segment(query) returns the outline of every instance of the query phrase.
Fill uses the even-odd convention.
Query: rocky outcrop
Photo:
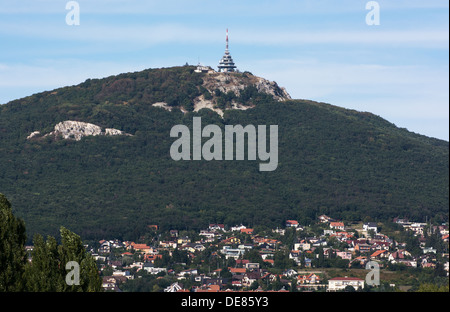
[[[273,96],[275,100],[280,101],[290,100],[291,98],[286,89],[278,86],[277,83],[260,77],[255,76],[249,73],[228,73],[210,72],[203,77],[203,85],[211,94],[217,89],[224,93],[231,91],[237,96],[239,96],[241,90],[251,85],[255,86],[259,92],[269,94]]]
[[[153,104],[152,105],[152,106],[157,107],[164,108],[165,110],[172,111],[173,107],[167,105],[167,103],[163,102],[158,102]]]
[[[82,137],[87,136],[96,136],[101,134],[103,130],[99,126],[92,124],[83,122],[73,121],[66,121],[58,123],[55,127],[54,130],[51,134],[59,135],[66,139],[73,139],[77,141],[81,139]]]
[[[270,81],[260,77],[256,77],[257,81],[255,84],[255,86],[259,92],[260,92],[272,95],[277,101],[282,101],[289,100],[292,98],[291,97],[288,93],[284,87],[279,87],[276,82]]]
[[[55,130],[43,136],[59,136],[63,138],[63,139],[67,139],[79,141],[82,137],[89,136],[108,135],[112,136],[121,135],[126,135],[131,136],[131,134],[126,133],[120,130],[112,128],[107,128],[103,130],[102,128],[94,124],[84,122],[76,121],[71,121],[69,120],[58,123],[53,129]],[[41,133],[39,131],[35,131],[30,134],[27,138],[28,139],[35,137]]]
[[[215,92],[218,90],[225,94],[231,91],[238,97],[240,96],[240,92],[246,88],[246,87],[253,86],[260,92],[272,95],[275,100],[280,101],[290,100],[291,97],[284,87],[278,87],[277,83],[260,77],[255,76],[248,72],[242,73],[229,73],[217,72],[211,69],[204,73],[202,77],[203,81],[202,87],[204,87],[211,95],[209,99],[206,99],[204,93],[193,100],[194,111],[196,112],[205,108],[213,110],[223,118],[224,110],[236,109],[245,110],[254,107],[252,104],[239,103],[234,101],[227,107],[223,109],[219,108],[216,104],[216,99]],[[152,106],[162,108],[171,112],[174,108],[180,109],[184,113],[187,111],[182,107],[174,107],[169,106],[164,102],[159,102],[152,104]]]
[[[30,139],[36,136],[40,135],[40,131],[35,131],[31,133],[27,138],[28,139]]]

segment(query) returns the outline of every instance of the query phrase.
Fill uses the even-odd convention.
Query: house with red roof
[[[328,287],[327,291],[331,292],[332,291],[338,291],[345,290],[346,286],[351,286],[356,290],[365,288],[364,287],[364,280],[356,277],[349,277],[345,276],[347,277],[336,277],[328,280]]]
[[[298,225],[298,221],[294,220],[287,220],[286,223],[286,227],[292,227],[297,228],[299,224]]]
[[[343,230],[342,231],[345,229],[344,223],[342,222],[330,222],[330,228],[333,229]]]
[[[370,257],[370,258],[375,259],[379,259],[388,257],[389,254],[387,250],[383,249],[382,250],[378,250],[371,254]]]
[[[246,229],[241,229],[240,232],[242,233],[249,234],[249,235],[253,234],[253,229],[249,228],[244,228]]]

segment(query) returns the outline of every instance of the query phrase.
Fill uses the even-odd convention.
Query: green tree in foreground
[[[55,238],[49,236],[46,242],[41,235],[37,234],[33,238],[34,246],[31,262],[28,262],[25,248],[26,236],[25,224],[22,220],[15,217],[12,212],[11,205],[4,195],[0,194],[0,291],[62,292],[79,291],[87,291],[92,292],[101,291],[101,281],[95,260],[85,249],[79,236],[63,227],[60,228],[61,245],[58,244]]]
[[[26,256],[25,247],[26,237],[25,226],[24,221],[15,217],[12,212],[11,205],[3,194],[0,194],[0,291],[22,291],[24,287],[23,279],[22,278],[26,262]]]
[[[74,233],[61,226],[60,232],[62,245],[57,245],[55,238],[49,236],[46,242],[40,235],[35,235],[34,240],[34,247],[31,264],[27,266],[25,277],[26,277],[28,291],[43,292],[57,292],[86,291],[90,292],[101,291],[101,281],[95,261],[91,255],[85,250],[80,237]],[[70,273],[75,269],[71,265],[66,269],[66,265],[71,262],[76,263],[79,267],[78,282],[75,281]],[[66,281],[69,273],[69,283]]]

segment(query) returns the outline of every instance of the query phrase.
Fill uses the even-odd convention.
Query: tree
[[[353,286],[349,285],[347,285],[344,290],[346,292],[355,292],[355,288]]]
[[[35,247],[32,254],[32,261],[27,267],[25,276],[27,282],[26,286],[28,291],[40,292],[44,291],[61,292],[81,291],[90,292],[101,291],[101,281],[95,261],[91,255],[85,250],[80,237],[76,234],[61,226],[60,231],[62,245],[58,245],[55,238],[49,236],[46,242],[39,234],[35,235],[33,242]],[[79,269],[79,274],[75,283],[68,283],[65,279],[74,267],[65,268],[68,263],[72,263],[77,265]]]
[[[26,287],[27,291],[40,292],[49,292],[62,291],[62,286],[64,283],[64,279],[60,271],[58,257],[58,246],[56,240],[52,237],[48,238],[47,243],[41,235],[37,234],[34,237],[33,242],[32,263],[26,267],[25,280],[26,278]]]
[[[23,220],[17,218],[13,215],[11,205],[4,195],[0,193],[0,291],[22,291],[24,287],[23,275],[27,259],[26,255],[25,246],[26,239],[25,224]]]

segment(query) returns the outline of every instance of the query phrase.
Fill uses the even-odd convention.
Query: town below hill
[[[102,288],[106,291],[201,292],[270,291],[292,292],[301,291],[448,291],[449,275],[449,237],[448,224],[435,225],[396,218],[391,223],[355,222],[349,224],[321,215],[315,223],[307,226],[299,224],[296,220],[286,220],[284,228],[267,229],[263,228],[248,228],[243,225],[228,227],[223,224],[210,224],[208,228],[198,232],[173,230],[161,231],[157,225],[150,225],[148,233],[137,242],[114,239],[87,242],[86,247],[96,260],[103,280]],[[379,266],[379,284],[367,278],[374,262]]]

